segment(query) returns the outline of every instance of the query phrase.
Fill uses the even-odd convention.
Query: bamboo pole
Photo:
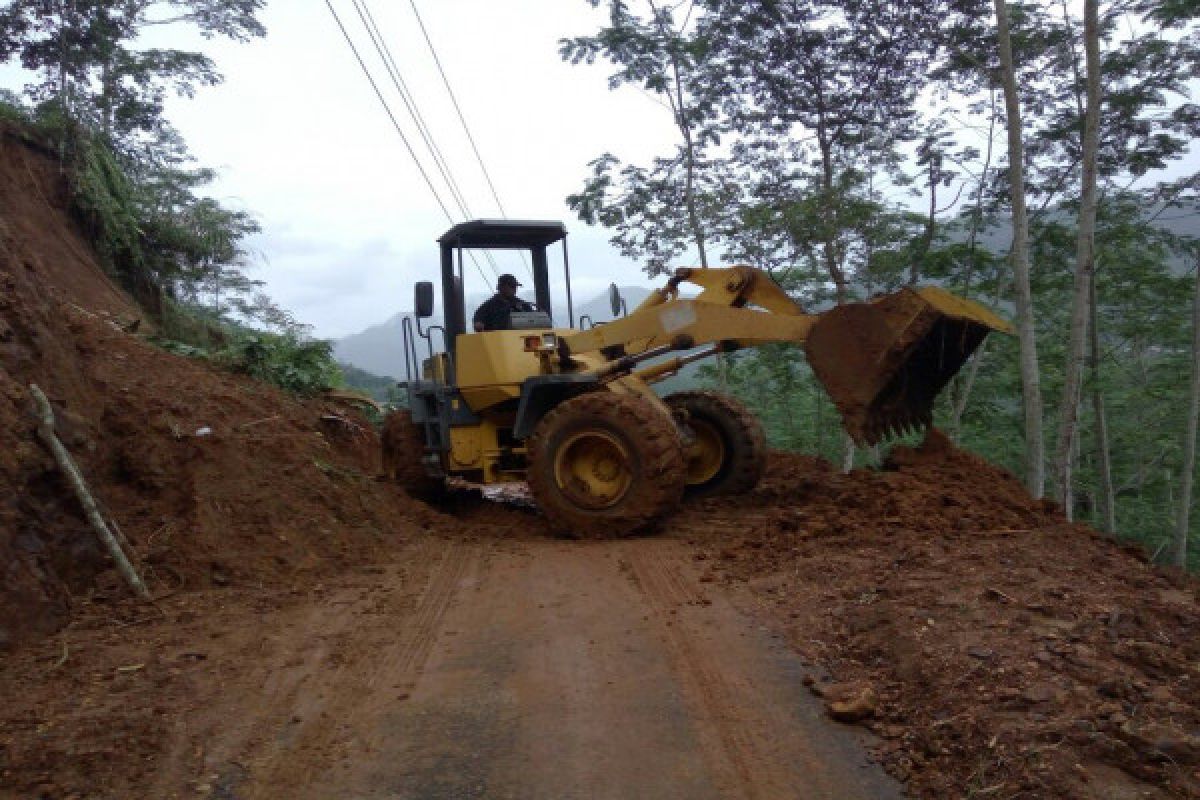
[[[101,514],[94,498],[91,494],[81,473],[71,456],[55,433],[55,419],[51,405],[42,390],[35,384],[30,384],[30,391],[35,403],[35,416],[38,422],[38,436],[51,452],[61,470],[66,476],[82,506],[88,519],[98,536],[109,552],[118,570],[136,594],[144,598],[149,596],[147,588],[134,568]]]

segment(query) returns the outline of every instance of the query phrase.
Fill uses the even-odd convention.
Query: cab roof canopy
[[[505,249],[543,248],[565,238],[567,234],[565,226],[557,221],[514,220],[502,219],[479,219],[458,224],[447,231],[438,241],[441,246],[474,248]]]

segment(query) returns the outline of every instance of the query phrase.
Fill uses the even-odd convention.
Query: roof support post
[[[549,287],[548,268],[546,245],[531,248],[536,304],[540,310],[552,315],[551,300]]]
[[[453,356],[455,350],[456,337],[464,332],[465,323],[462,303],[455,278],[454,251],[454,242],[448,241],[441,244],[441,266],[443,309],[443,315],[446,332],[446,347]]]

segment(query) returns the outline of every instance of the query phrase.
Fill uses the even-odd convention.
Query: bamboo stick
[[[30,384],[30,391],[36,406],[35,416],[38,422],[38,436],[52,453],[58,465],[66,476],[82,506],[89,521],[100,539],[111,555],[118,570],[137,595],[148,598],[148,591],[101,514],[94,498],[91,494],[81,473],[71,456],[55,433],[55,420],[52,408],[45,395],[36,384]]]

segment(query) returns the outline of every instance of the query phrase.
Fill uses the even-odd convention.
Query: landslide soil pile
[[[878,754],[888,769],[926,797],[1200,797],[1200,641],[1200,617],[1194,580],[1154,569],[1141,551],[1069,522],[1049,504],[1032,500],[1012,475],[954,447],[935,431],[920,448],[897,448],[882,469],[840,474],[824,461],[777,453],[760,489],[747,497],[705,504],[683,521],[707,547],[699,556],[711,567],[710,579],[749,585],[793,643],[820,670],[811,677],[814,692],[850,703],[854,715],[883,738]],[[715,525],[721,533],[720,544],[702,534]]]
[[[300,402],[268,386],[159,350],[139,335],[151,327],[135,304],[106,277],[69,214],[64,184],[53,159],[9,130],[0,130],[0,651],[22,639],[56,630],[87,605],[118,600],[127,596],[60,471],[36,437],[28,386],[36,382],[51,399],[64,443],[78,461],[95,495],[128,537],[154,593],[227,585],[284,586],[312,579],[386,551],[437,515],[376,479],[378,442],[368,423],[352,411],[316,401]]]

